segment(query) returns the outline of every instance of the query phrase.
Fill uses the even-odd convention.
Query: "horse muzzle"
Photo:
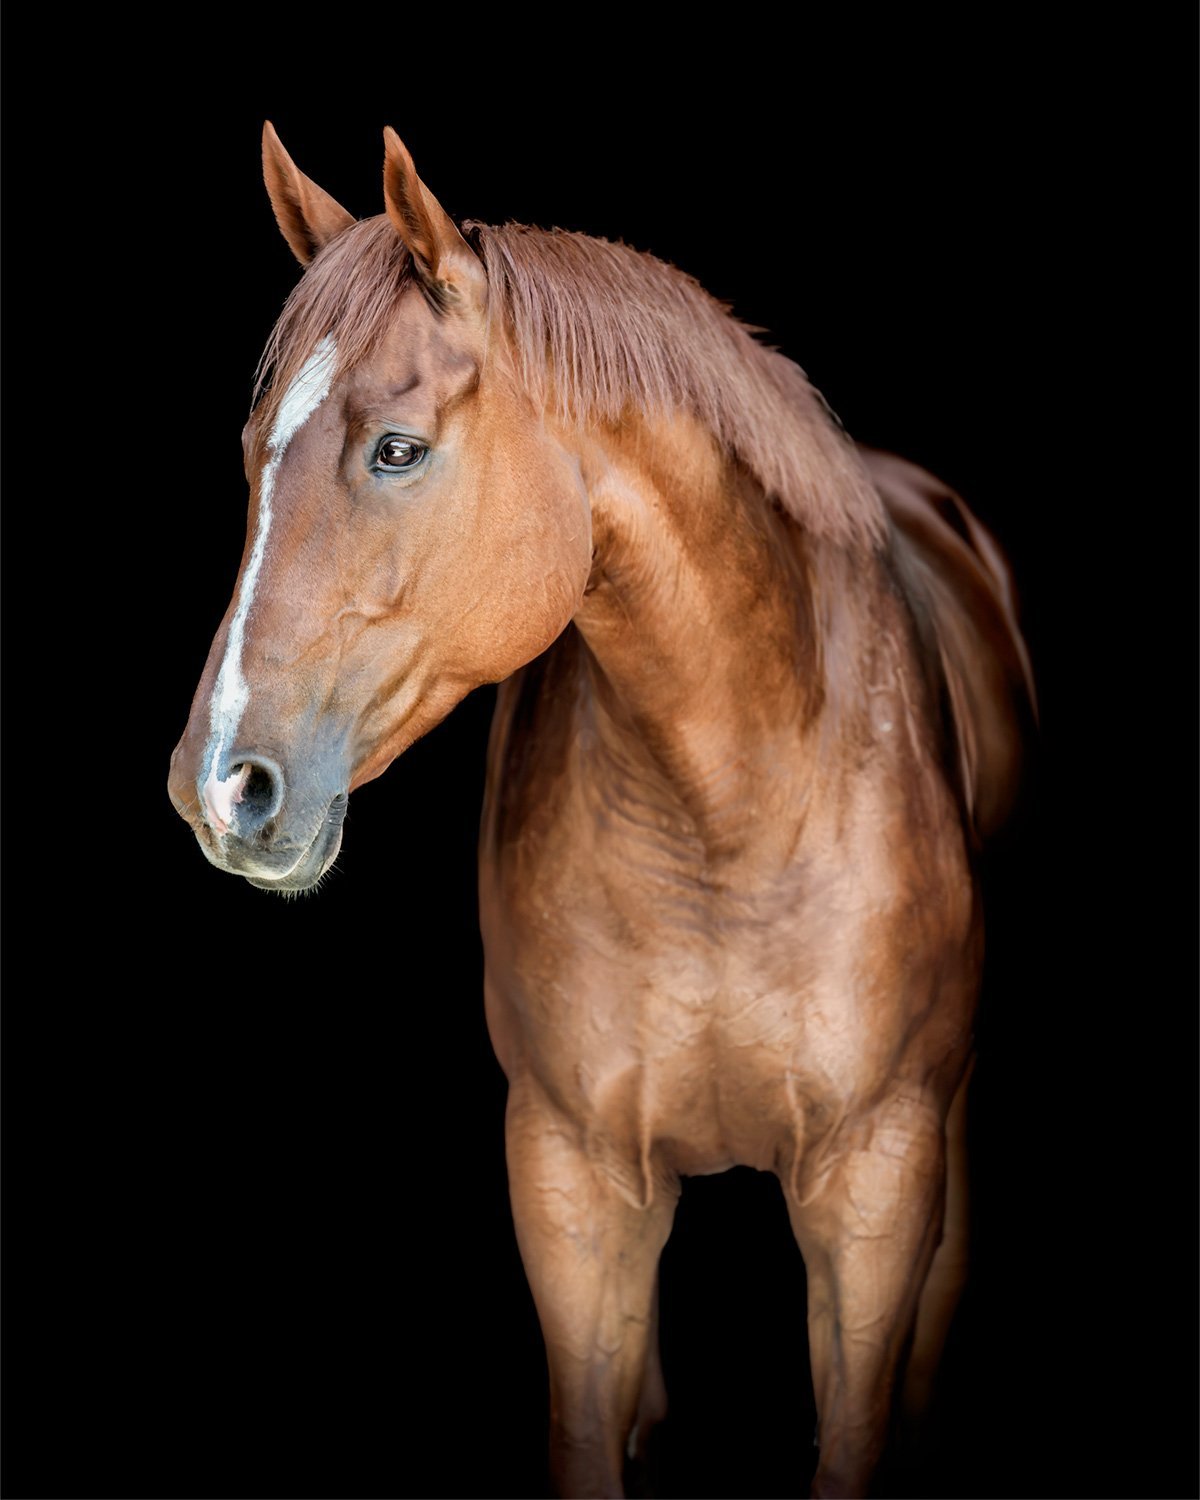
[[[313,888],[334,861],[340,846],[349,793],[341,790],[333,794],[289,788],[279,762],[258,751],[230,755],[223,769],[214,764],[202,784],[173,770],[168,789],[175,808],[191,826],[206,857],[216,868],[242,877],[258,888],[287,894]]]

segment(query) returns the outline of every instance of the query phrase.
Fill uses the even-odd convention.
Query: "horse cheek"
[[[556,456],[547,459],[536,476],[528,475],[519,495],[514,491],[501,502],[508,522],[506,547],[490,561],[486,578],[493,606],[487,610],[475,665],[478,682],[499,682],[542,653],[562,633],[579,608],[591,567],[590,507],[577,475]]]

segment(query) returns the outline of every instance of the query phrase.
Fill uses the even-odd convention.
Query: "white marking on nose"
[[[225,834],[235,821],[234,805],[241,802],[252,767],[245,763],[225,781],[219,781],[215,775],[215,762],[203,787],[203,799],[209,823],[219,835]]]
[[[252,605],[272,519],[272,499],[276,478],[288,444],[326,397],[331,386],[336,363],[336,343],[329,334],[317,346],[284,394],[267,444],[271,454],[261,473],[257,525],[251,553],[242,577],[237,606],[228,632],[226,648],[210,703],[210,733],[205,752],[202,797],[211,824],[218,834],[225,834],[236,820],[236,809],[249,774],[249,767],[228,768],[222,758],[234,746],[237,730],[249,700],[249,687],[241,670],[246,621]]]

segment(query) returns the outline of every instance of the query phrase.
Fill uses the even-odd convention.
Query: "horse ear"
[[[384,127],[385,152],[384,181],[385,202],[389,217],[412,256],[417,273],[426,284],[458,304],[482,310],[486,300],[486,277],[481,262],[463,239],[456,226],[417,175],[410,155],[393,128]]]
[[[271,122],[266,121],[263,128],[262,151],[265,184],[279,227],[292,250],[302,265],[307,266],[321,249],[339,232],[355,222],[353,216],[297,168],[280,141]]]

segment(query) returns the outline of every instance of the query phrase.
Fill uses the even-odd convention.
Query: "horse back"
[[[997,542],[954,491],[926,470],[893,454],[862,447],[861,453],[894,527],[893,561],[898,581],[908,599],[946,705],[949,748],[968,817],[979,839],[984,842],[1003,826],[1017,798],[1029,739],[1036,717],[1036,695],[1027,649],[1018,624],[1016,596],[1010,568]]]

